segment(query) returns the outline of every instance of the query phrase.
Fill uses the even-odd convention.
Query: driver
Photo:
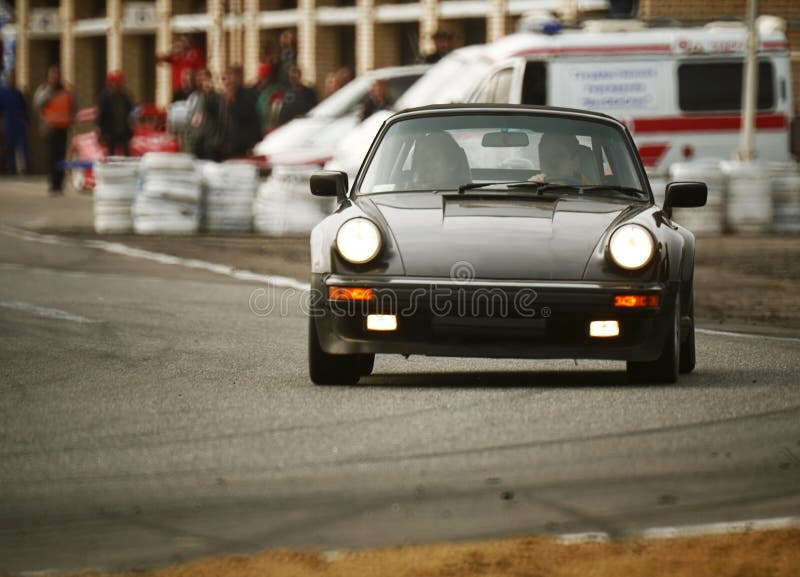
[[[591,184],[581,170],[581,147],[575,135],[566,133],[546,133],[542,137],[539,144],[540,173],[530,180],[565,183],[570,184]]]

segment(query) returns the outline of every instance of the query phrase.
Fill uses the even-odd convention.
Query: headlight
[[[642,225],[628,224],[620,227],[612,233],[609,243],[610,254],[615,263],[622,268],[629,270],[641,269],[649,263],[654,254],[655,248],[652,236]]]
[[[382,243],[380,233],[376,225],[366,218],[355,218],[346,222],[339,228],[336,239],[337,249],[343,258],[351,263],[358,264],[366,263],[376,257],[380,250]]]

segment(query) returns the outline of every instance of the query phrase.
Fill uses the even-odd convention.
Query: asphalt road
[[[0,572],[99,567],[111,569],[149,567],[201,556],[285,546],[327,549],[526,534],[606,531],[618,536],[646,527],[800,514],[800,340],[698,334],[698,370],[674,386],[628,386],[622,363],[509,361],[378,357],[376,374],[355,387],[317,388],[306,377],[306,324],[296,292],[283,294],[285,305],[265,315],[251,311],[251,298],[262,286],[216,274],[113,255],[80,245],[32,241],[0,231]]]

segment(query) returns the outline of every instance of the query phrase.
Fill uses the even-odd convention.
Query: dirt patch
[[[767,325],[795,330],[800,329],[800,237],[750,236],[698,237],[696,252],[695,293],[696,316],[699,321],[738,325]]]
[[[633,540],[610,543],[563,544],[549,538],[520,538],[481,543],[426,545],[340,553],[331,555],[299,551],[275,551],[247,557],[241,556],[197,560],[183,565],[148,572],[120,573],[116,577],[370,577],[467,577],[471,576],[562,577],[795,577],[800,574],[800,529],[668,540]],[[86,577],[105,575],[98,573],[82,573]]]

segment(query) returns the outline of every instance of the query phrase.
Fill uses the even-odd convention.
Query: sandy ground
[[[562,577],[795,577],[800,574],[800,529],[669,540],[633,540],[609,543],[563,544],[548,538],[517,538],[484,543],[442,544],[323,554],[298,551],[275,551],[248,557],[229,557],[199,560],[178,566],[149,572],[114,574],[120,577],[318,577],[466,577],[471,576]],[[96,576],[107,574],[90,572],[82,574]]]

